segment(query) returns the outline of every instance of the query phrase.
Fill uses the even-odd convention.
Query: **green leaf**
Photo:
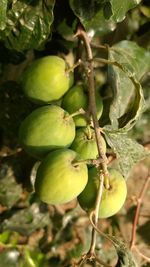
[[[42,207],[39,207],[37,203],[34,203],[29,207],[16,212],[8,219],[5,219],[1,224],[1,230],[8,230],[15,231],[23,235],[29,235],[36,230],[50,224],[50,220],[49,216],[48,211],[42,210]]]
[[[114,246],[117,252],[118,257],[118,261],[116,265],[114,266],[117,267],[136,267],[137,265],[133,256],[131,252],[124,243],[125,242],[120,241],[120,240],[113,236],[107,235],[109,239],[110,239]]]
[[[88,32],[90,32],[93,34],[103,35],[110,31],[114,30],[116,26],[116,22],[120,22],[124,19],[127,12],[129,10],[137,5],[140,1],[132,0],[121,1],[119,0],[102,0],[104,1],[98,0],[91,0],[87,1],[81,0],[70,0],[70,6],[75,14]]]
[[[11,234],[10,231],[4,231],[4,232],[0,234],[0,243],[6,244],[7,242],[8,244],[9,239]]]
[[[4,30],[6,25],[6,16],[7,4],[7,0],[1,0],[0,3],[0,30]]]
[[[123,176],[127,179],[129,173],[134,165],[139,161],[150,155],[150,153],[145,150],[143,146],[138,143],[134,140],[130,139],[127,135],[122,133],[109,131],[104,128],[104,133],[107,141],[109,145],[113,150],[117,157],[117,163],[119,171],[121,172]]]
[[[14,267],[20,267],[20,255],[19,251],[13,248],[11,249],[5,250],[0,253],[0,262],[1,266]]]
[[[98,0],[99,1],[91,0],[87,1],[81,0],[70,0],[70,6],[75,14],[88,32],[94,35],[95,34],[102,35],[110,31],[115,29],[116,25],[115,22],[111,21],[105,19],[103,12],[103,9],[104,5],[102,1]]]
[[[22,192],[22,188],[21,185],[18,184],[15,179],[12,172],[11,167],[6,164],[1,164],[0,179],[0,201],[1,205],[5,206],[9,208],[11,208],[20,198]]]
[[[31,251],[27,249],[24,252],[24,257],[21,267],[48,267],[48,261],[47,263],[45,255],[40,252],[39,250],[35,250]]]
[[[125,18],[126,14],[128,11],[129,10],[133,8],[142,1],[140,0],[128,0],[124,1],[116,0],[110,0],[110,2],[108,1],[106,1],[106,4],[109,4],[111,8],[112,18],[114,20],[117,22],[119,22],[123,20]]]
[[[0,201],[1,205],[5,206],[9,208],[11,208],[19,199],[22,191],[21,186],[16,183],[14,178],[12,177],[8,177],[5,179],[1,180],[0,187]]]
[[[144,75],[150,68],[150,52],[139,46],[135,43],[136,42],[124,40],[114,45],[110,51],[110,58],[114,60],[116,60],[126,68],[131,75],[135,75],[136,79],[140,80]]]
[[[150,67],[150,53],[144,49],[140,47],[135,43],[130,41],[123,41],[113,46],[109,51],[109,60],[115,63],[109,67],[108,75],[113,91],[113,99],[110,108],[110,114],[109,114],[113,130],[114,129],[123,128],[128,130],[133,127],[136,121],[144,110],[144,102],[143,91],[141,85],[139,81],[146,73]]]
[[[50,34],[51,29],[51,25],[53,21],[53,11],[55,0],[45,1],[36,1],[33,6],[29,1],[23,1],[13,1],[11,7],[7,11],[7,18],[5,30],[0,31],[0,37],[4,42],[7,48],[12,49],[19,51],[23,51],[29,49],[40,49],[48,38]]]

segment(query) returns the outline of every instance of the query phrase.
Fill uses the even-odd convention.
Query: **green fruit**
[[[82,85],[75,85],[67,92],[63,98],[62,103],[62,107],[66,110],[71,114],[76,112],[80,110],[81,108],[86,111],[87,111],[88,107],[88,96],[86,92],[84,90]],[[78,116],[74,116],[74,119],[76,127],[85,127],[88,123],[86,119],[85,115],[76,115]],[[103,105],[102,100],[99,94],[97,92],[96,94],[96,100],[97,116],[98,120],[100,118],[103,110]]]
[[[71,150],[72,149],[78,153],[81,157],[81,158],[86,160],[87,159],[96,159],[98,156],[98,152],[97,145],[95,137],[95,133],[93,129],[89,127],[83,127],[76,130],[76,135],[74,140],[71,146]],[[103,146],[104,153],[106,153],[106,145],[105,141],[103,137],[101,137],[102,146]]]
[[[110,189],[103,188],[103,190],[101,202],[99,212],[99,218],[106,218],[112,216],[118,212],[120,210],[124,203],[126,198],[127,192],[127,188],[125,180],[121,174],[117,171],[115,169],[111,169],[109,170],[110,178]],[[96,199],[98,186],[99,184],[99,178],[98,170],[94,167],[89,169],[88,178],[89,176],[88,182],[85,188],[82,193],[78,196],[78,200],[80,205],[85,211],[90,212],[94,207]]]
[[[67,92],[63,98],[62,105],[62,107],[68,111],[71,114],[78,111],[78,110],[82,108],[82,109],[86,110],[88,106],[88,98],[85,92],[84,91],[83,87],[80,85],[75,85]],[[84,126],[87,124],[86,121],[85,116],[81,114],[74,117],[74,119],[76,126]]]
[[[34,102],[45,103],[49,103],[56,100],[60,99],[66,92],[70,87],[73,82],[73,76],[71,72],[69,74],[67,71],[66,65],[65,61],[61,58],[57,56],[47,56],[42,58],[41,58],[34,61],[25,71],[22,76],[21,81],[23,89],[25,94],[30,100]]]
[[[41,200],[49,204],[61,204],[66,203],[72,200],[78,196],[82,192],[85,187],[87,183],[88,177],[88,171],[87,167],[85,163],[78,163],[78,154],[70,149],[59,149],[48,154],[39,167],[37,171],[37,174],[35,182],[35,191]]]
[[[55,149],[69,147],[74,139],[75,135],[75,125],[73,120],[71,116],[64,110],[61,107],[53,105],[49,105],[37,109],[32,112],[29,116],[25,118],[20,127],[19,136],[20,142],[25,150],[30,154],[35,157],[40,158],[44,156],[48,152]]]
[[[99,93],[100,92],[96,92],[96,96],[95,94],[96,98],[96,102],[97,116],[98,121],[99,120],[102,114],[103,110],[103,104],[102,99]]]

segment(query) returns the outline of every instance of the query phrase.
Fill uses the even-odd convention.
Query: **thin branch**
[[[115,246],[115,244],[112,239],[98,228],[97,225],[96,226],[93,220],[93,210],[90,215],[90,221],[94,229],[101,235],[109,241]]]
[[[101,157],[102,161],[100,165],[102,168],[103,173],[104,177],[104,182],[106,181],[105,185],[106,184],[109,188],[109,184],[108,179],[109,175],[107,167],[107,159],[103,146],[101,139],[101,134],[99,130],[99,123],[97,117],[96,103],[95,94],[94,70],[93,63],[93,59],[92,50],[90,45],[90,41],[87,34],[86,33],[80,25],[78,28],[75,36],[81,38],[83,41],[86,49],[87,57],[88,62],[89,60],[88,67],[88,77],[89,91],[88,89],[89,95],[89,100],[90,110],[92,117],[94,126],[95,134],[97,145],[99,157],[100,159]],[[99,178],[100,180],[99,187],[94,213],[94,222],[96,226],[98,222],[98,220],[99,209],[101,198],[103,185],[103,181],[101,173]],[[95,250],[96,242],[96,232],[94,228],[92,230],[92,237],[90,249],[89,253],[93,254]]]
[[[87,254],[83,255],[79,261],[73,264],[73,267],[80,267],[85,261],[86,263],[87,258]]]
[[[135,246],[134,248],[139,255],[147,262],[150,262],[150,258],[146,256]]]
[[[103,188],[104,178],[103,174],[101,172],[100,177],[100,182],[98,190],[97,195],[95,206],[93,213],[94,217],[94,219],[97,225],[99,211],[101,199],[102,197]],[[96,232],[94,227],[93,226],[92,233],[92,237],[90,249],[89,248],[89,253],[92,253],[90,254],[94,253],[95,248],[96,236]]]
[[[91,43],[91,47],[99,49],[103,49],[108,50],[108,45],[102,45],[96,44],[92,42]]]
[[[90,44],[90,42],[88,36],[84,30],[80,27],[79,27],[77,31],[76,36],[82,38],[84,42],[86,49],[87,54],[87,58],[89,62],[88,66],[89,66],[88,78],[89,84],[89,94],[90,110],[93,120],[94,127],[96,139],[99,155],[99,157],[103,159],[103,162],[101,163],[102,169],[104,173],[104,177],[108,175],[107,164],[107,158],[105,153],[103,147],[101,139],[101,134],[99,130],[99,123],[97,117],[96,103],[95,94],[94,72],[93,63],[93,59],[92,50]]]
[[[78,267],[82,266],[82,264],[88,261],[92,262],[93,261],[97,262],[98,263],[102,266],[107,267],[113,267],[109,265],[101,260],[96,256],[94,255],[96,254],[90,255],[92,254],[86,254],[84,255],[83,255],[81,259],[77,262],[73,264],[73,267]]]
[[[130,247],[132,250],[135,246],[136,238],[136,230],[139,217],[140,210],[141,206],[144,196],[149,184],[150,180],[150,176],[149,174],[146,178],[143,186],[139,196],[137,200],[137,205],[135,213],[134,221],[133,222],[132,233]]]

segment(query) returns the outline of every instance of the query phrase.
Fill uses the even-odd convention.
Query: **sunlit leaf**
[[[111,1],[106,1],[106,4],[109,3],[111,7],[112,13],[112,19],[113,19],[117,22],[119,22],[123,20],[125,18],[127,11],[133,8],[138,5],[141,1],[142,0],[128,0],[124,1],[116,0],[109,0]]]
[[[50,34],[51,30],[51,25],[53,21],[53,11],[55,0],[51,0],[49,1],[38,1],[34,4],[27,1],[13,1],[8,10],[7,9],[6,25],[5,29],[0,32],[0,39],[4,40],[5,44],[8,48],[17,50],[21,51],[34,48],[37,49],[41,48],[44,43],[48,38]]]
[[[70,0],[70,5],[74,13],[78,18],[83,25],[85,27],[86,31],[93,32],[93,34],[104,34],[115,29],[116,26],[116,22],[120,22],[121,21],[125,18],[126,14],[129,10],[137,5],[140,1],[133,0],[127,0],[123,2],[121,2],[118,0],[103,1],[99,0],[91,0],[87,1],[81,0]]]
[[[111,131],[105,130],[104,129],[105,136],[107,141],[109,145],[113,150],[117,157],[117,164],[120,171],[127,180],[129,173],[134,165],[139,161],[150,155],[150,153],[145,150],[143,146],[138,143],[134,140],[131,139],[125,134],[117,132],[116,133]]]
[[[19,199],[21,195],[22,191],[22,187],[16,181],[13,175],[13,173],[11,167],[6,164],[1,164],[0,177],[0,201],[1,205],[5,206],[9,208],[11,208]]]
[[[104,5],[101,0],[97,1],[93,0],[95,1],[89,0],[91,1],[75,0],[70,0],[70,5],[73,11],[83,25],[85,27],[86,31],[90,32],[93,34],[104,34],[110,31],[115,29],[116,26],[114,21],[110,21],[105,19],[103,11]]]
[[[109,72],[108,72],[110,83],[112,87],[113,91],[113,99],[110,108],[110,118],[113,129],[124,128],[128,129],[132,128],[136,121],[144,110],[144,102],[143,91],[141,85],[139,81],[150,68],[150,53],[144,49],[140,47],[135,43],[130,41],[122,41],[114,46],[110,49],[109,54],[109,59],[113,62],[118,63],[118,67],[113,65],[109,67]]]
[[[7,219],[2,222],[1,227],[2,230],[9,230],[18,232],[24,235],[29,235],[37,229],[42,228],[49,224],[50,222],[50,220],[48,212],[42,209],[38,204],[34,203],[29,207],[15,212],[7,221]]]
[[[113,236],[108,235],[109,239],[111,240],[113,244],[116,249],[116,251],[118,255],[118,260],[116,265],[114,266],[117,267],[136,267],[137,265],[133,256],[131,252],[127,247],[124,242],[121,241],[117,238]]]

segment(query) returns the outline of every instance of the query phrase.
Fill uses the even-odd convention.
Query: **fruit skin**
[[[96,159],[98,156],[98,152],[97,145],[95,137],[95,130],[90,127],[83,127],[76,130],[76,135],[74,140],[71,146],[71,150],[72,149],[78,153],[81,157],[81,158],[86,160],[91,159]],[[104,152],[105,154],[106,152],[106,143],[103,137],[101,137],[102,144]]]
[[[62,107],[65,109],[71,114],[77,111],[81,108],[82,108],[85,110],[87,109],[88,103],[88,98],[85,92],[84,91],[83,86],[78,84],[78,85],[73,86],[65,95],[63,98],[62,103]],[[76,126],[84,126],[87,124],[86,121],[85,116],[81,114],[74,117],[74,119]]]
[[[64,95],[62,102],[62,107],[66,110],[71,114],[78,111],[78,110],[82,108],[83,110],[87,111],[88,107],[88,96],[86,92],[84,90],[83,86],[79,84],[78,84],[74,86]],[[88,123],[85,116],[85,115],[80,115],[74,116],[74,119],[76,127],[85,127]],[[97,115],[98,119],[100,118],[103,110],[103,105],[102,100],[98,92],[96,92],[96,99]]]
[[[127,188],[125,180],[123,177],[117,170],[113,169],[109,169],[110,179],[110,189],[108,190],[104,188],[103,189],[102,198],[99,211],[99,218],[107,218],[114,215],[115,214],[120,210],[124,203],[126,198],[127,192]],[[88,176],[89,177],[88,182],[85,188],[82,193],[78,196],[78,200],[80,205],[85,211],[90,212],[94,207],[95,202],[96,200],[97,190],[99,183],[98,173],[97,168],[93,167],[89,169]]]
[[[83,163],[78,164],[78,160],[79,158],[77,153],[69,149],[60,149],[49,153],[45,159],[42,162],[37,171],[37,174],[35,182],[35,191],[41,200],[46,203],[51,204],[61,204],[66,203],[72,200],[78,196],[82,192],[85,187],[87,183],[88,177],[88,173],[87,164]],[[75,166],[73,166],[73,162],[77,162]]]
[[[41,158],[50,151],[58,148],[62,148],[69,147],[74,139],[75,135],[75,124],[71,116],[64,110],[61,107],[53,105],[48,105],[39,108],[33,111],[29,116],[25,118],[20,127],[19,134],[19,138],[20,142],[23,147],[29,154],[38,158]]]
[[[61,58],[57,56],[48,56],[41,58],[34,61],[31,64],[24,72],[21,78],[21,81],[23,89],[25,94],[31,101],[39,103],[51,103],[51,101],[54,101],[60,99],[66,92],[69,89],[73,82],[73,75],[71,72],[67,74],[66,68],[67,70],[65,61]]]

